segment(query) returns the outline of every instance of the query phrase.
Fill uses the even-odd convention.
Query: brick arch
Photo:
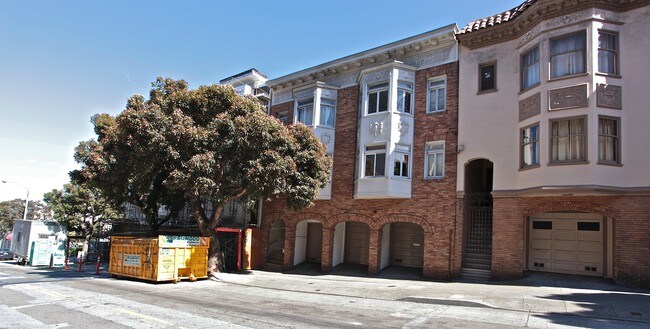
[[[561,202],[555,202],[539,204],[525,209],[523,211],[523,215],[527,217],[530,216],[541,213],[553,212],[570,211],[589,213],[597,213],[610,218],[616,218],[619,216],[618,211],[613,208],[593,203],[570,201],[565,201]]]
[[[326,221],[326,217],[320,214],[316,213],[305,212],[303,213],[301,212],[290,218],[286,221],[291,223],[291,225],[295,226],[302,221],[307,220],[315,220],[324,225]]]
[[[372,228],[378,230],[382,230],[385,225],[391,223],[406,222],[416,224],[420,226],[423,230],[425,234],[431,234],[433,231],[430,224],[422,217],[410,214],[401,214],[391,214],[381,217],[375,224]]]
[[[329,229],[333,229],[338,223],[350,221],[366,223],[371,229],[374,227],[374,222],[373,218],[369,216],[356,213],[343,213],[331,217],[325,222],[323,223],[323,227]]]
[[[263,226],[262,224],[262,229],[267,231],[270,229],[270,225],[277,220],[279,220],[283,222],[286,228],[289,224],[291,219],[287,219],[285,215],[284,217],[283,214],[278,212],[274,212],[276,213],[271,213],[265,216],[264,217]]]

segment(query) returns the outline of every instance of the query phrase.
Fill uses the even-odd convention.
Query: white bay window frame
[[[300,122],[308,126],[313,126],[314,122],[314,97],[300,100],[296,100],[296,122]]]

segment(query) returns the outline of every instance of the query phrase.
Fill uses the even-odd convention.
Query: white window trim
[[[384,113],[391,113],[391,84],[389,80],[381,81],[366,84],[364,90],[365,88],[365,116],[372,115],[376,115]],[[369,87],[379,85],[381,84],[387,84],[387,86],[385,87],[378,88],[372,91],[372,93],[378,93],[382,91],[387,91],[387,111],[378,111],[379,105],[379,98],[377,101],[377,112],[369,113],[370,99],[370,94],[371,92]]]
[[[446,149],[444,139],[439,141],[432,141],[425,143],[425,150],[424,159],[425,163],[424,170],[424,179],[443,179],[445,176],[445,149]],[[443,158],[443,162],[442,175],[438,176],[428,176],[429,163],[429,159],[428,155],[431,153],[441,153]],[[435,146],[441,147],[441,150],[436,149],[435,152],[428,147],[437,147]]]
[[[315,111],[316,113],[315,104],[316,106],[314,97],[307,97],[309,98],[299,99],[295,100],[294,111],[294,122],[297,123],[299,122],[308,126],[314,126],[315,124]],[[303,122],[299,120],[299,110],[298,112],[299,106],[300,108],[299,103],[302,102],[308,101],[310,100],[312,101],[311,106],[312,104],[312,123],[310,124],[306,124]]]
[[[426,102],[426,113],[430,114],[437,113],[441,113],[446,112],[447,106],[447,90],[448,92],[447,83],[447,75],[442,75],[444,76],[439,76],[427,79]],[[445,88],[445,105],[443,110],[430,111],[431,100],[430,97],[430,91],[433,89],[440,89]],[[441,87],[437,86],[433,88],[430,87],[430,83],[439,81],[443,81],[443,86]],[[438,104],[436,99],[436,110]]]
[[[395,149],[393,153],[392,158],[391,176],[395,178],[402,179],[411,179],[413,157],[412,156],[411,147],[407,145],[396,145]],[[408,155],[408,166],[407,170],[408,170],[407,176],[395,175],[394,172],[395,161],[398,155]]]
[[[323,127],[330,128],[334,129],[336,125],[336,119],[337,105],[337,100],[330,98],[325,97],[321,97],[319,100],[318,107],[318,120],[317,125]],[[334,108],[334,114],[333,123],[331,126],[323,123],[321,121],[321,115],[323,104],[323,100],[332,101],[334,105],[328,104],[325,106],[330,106]]]
[[[396,91],[397,89],[397,102],[399,102],[399,91],[402,90],[406,92],[410,93],[410,102],[408,112],[404,111],[403,112],[399,111],[399,104],[396,104],[396,106],[395,110],[397,113],[409,115],[413,115],[414,101],[415,97],[414,92],[414,83],[409,81],[399,80],[398,81],[397,86]],[[410,85],[410,88],[400,86],[400,84],[405,84]],[[390,110],[390,105],[389,107],[389,112]]]
[[[365,145],[363,150],[364,150],[362,158],[361,175],[362,178],[385,178],[389,175],[385,174],[387,169],[386,164],[388,158],[387,155],[388,154],[387,150],[387,146],[384,142],[380,144],[373,144]],[[370,176],[366,175],[366,156],[370,154],[384,154],[384,174],[379,176]],[[383,147],[383,149],[367,150],[368,147]],[[376,160],[375,162],[375,173],[376,171]],[[388,167],[391,168],[393,167]]]

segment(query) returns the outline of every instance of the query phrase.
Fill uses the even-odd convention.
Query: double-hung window
[[[319,124],[325,126],[333,128],[334,127],[336,107],[336,101],[329,99],[321,98],[320,105],[320,120]]]
[[[367,86],[369,87],[367,92],[368,96],[368,105],[367,114],[369,114],[388,111],[388,90],[389,84],[386,82]]]
[[[618,34],[613,32],[599,31],[598,48],[598,72],[607,74],[618,75]]]
[[[427,109],[427,113],[444,112],[446,108],[446,78],[436,78],[435,79],[428,81]]]
[[[584,31],[553,39],[550,41],[551,61],[551,78],[557,78],[586,72],[586,33]]]
[[[551,162],[559,162],[586,161],[586,136],[585,117],[578,118],[551,120]]]
[[[479,65],[479,92],[483,92],[496,91],[497,87],[496,82],[497,82],[496,77],[497,70],[496,69],[496,61],[491,63],[485,63]]]
[[[599,117],[598,126],[598,138],[599,162],[613,164],[620,164],[620,119],[611,117]]]
[[[539,53],[539,49],[540,48],[536,47],[529,51],[522,56],[522,85],[521,89],[525,90],[535,85],[540,82],[540,70]]]
[[[444,141],[438,141],[434,142],[428,142],[425,147],[425,167],[426,169],[425,174],[425,178],[442,178],[444,175]]]
[[[365,160],[364,177],[372,177],[385,176],[386,149],[386,145],[376,145],[372,146],[365,146]]]
[[[535,124],[521,130],[521,149],[520,153],[521,155],[520,168],[524,168],[530,166],[539,165],[539,125]]]
[[[408,178],[409,176],[409,165],[410,151],[410,147],[406,146],[397,145],[394,154],[394,170],[393,175],[397,177],[401,177]]]
[[[297,121],[301,122],[306,125],[313,125],[313,98],[307,100],[297,101],[297,108],[296,113]]]
[[[405,82],[398,82],[397,97],[397,108],[398,112],[407,113],[412,113],[412,102],[413,84]]]

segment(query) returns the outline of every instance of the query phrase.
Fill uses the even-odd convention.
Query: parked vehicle
[[[14,253],[12,252],[7,248],[1,248],[0,251],[0,260],[10,260],[14,259]]]
[[[49,221],[15,220],[13,230],[13,239],[10,250],[14,253],[15,258],[20,265],[29,264],[30,266],[47,265],[50,263],[50,259],[53,259],[53,265],[63,265],[64,257],[66,235],[62,226],[55,222]]]

